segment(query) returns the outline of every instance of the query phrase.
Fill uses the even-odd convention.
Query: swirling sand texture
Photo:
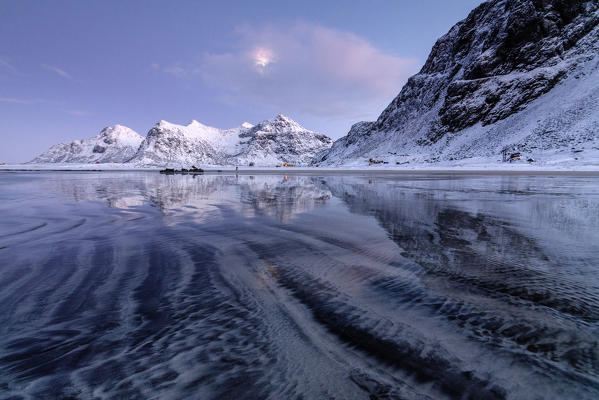
[[[166,176],[150,173],[0,173],[0,398],[23,399],[592,399],[599,398],[599,182],[596,177],[390,176],[283,177],[279,176]]]

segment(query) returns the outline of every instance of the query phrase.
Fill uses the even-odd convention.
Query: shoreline
[[[231,167],[222,168],[204,168],[203,174],[210,175],[224,174],[229,175],[335,175],[451,175],[566,175],[599,176],[599,169],[555,169],[543,168],[535,169],[513,168],[498,169],[452,168],[390,169],[340,168],[275,168],[241,168],[237,170]],[[159,173],[160,168],[68,168],[63,167],[49,168],[23,168],[23,166],[10,166],[0,166],[0,172],[132,172],[150,172]],[[178,173],[173,175],[193,175],[193,173],[182,174]]]

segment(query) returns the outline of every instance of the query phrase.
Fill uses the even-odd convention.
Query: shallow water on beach
[[[131,399],[387,399],[598,399],[599,391],[599,176],[348,175],[326,176],[168,175],[129,172],[45,172],[41,173],[0,173],[0,398],[60,399],[124,398]]]

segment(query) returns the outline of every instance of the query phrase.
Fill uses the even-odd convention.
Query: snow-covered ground
[[[208,172],[232,172],[236,171],[245,173],[252,172],[260,173],[267,172],[289,174],[322,172],[333,173],[350,173],[377,172],[381,173],[430,172],[440,171],[447,172],[459,172],[463,171],[480,172],[504,171],[509,172],[577,172],[586,171],[599,173],[599,149],[587,149],[584,160],[577,157],[577,153],[564,152],[551,154],[543,161],[528,162],[524,160],[511,163],[501,161],[501,157],[484,157],[465,159],[453,161],[443,161],[432,163],[411,163],[399,165],[387,164],[365,165],[361,162],[338,167],[265,167],[197,165]],[[54,170],[75,171],[95,170],[110,171],[158,171],[163,167],[150,167],[127,163],[78,164],[70,163],[54,163],[52,164],[14,164],[0,165],[0,171],[22,170],[35,171],[50,171]],[[181,166],[171,166],[176,168],[189,167],[185,165]]]
[[[59,170],[64,171],[105,171],[134,171],[145,171],[159,170],[159,167],[143,167],[125,163],[102,163],[98,164],[92,163],[24,163],[22,164],[6,164],[0,165],[0,171],[55,171]]]

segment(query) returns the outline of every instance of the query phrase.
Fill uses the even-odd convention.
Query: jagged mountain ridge
[[[224,130],[208,126],[194,120],[187,125],[177,125],[162,120],[149,130],[145,138],[138,135],[135,141],[130,140],[125,148],[122,139],[107,138],[107,132],[133,132],[128,128],[118,125],[104,130],[94,138],[53,146],[50,150],[30,162],[35,163],[86,163],[101,162],[128,163],[141,166],[244,165],[252,163],[257,166],[271,166],[287,163],[299,165],[309,165],[316,154],[329,148],[332,144],[332,140],[324,135],[307,130],[291,119],[281,114],[270,120],[266,120],[254,125],[247,123],[235,128]],[[119,151],[115,150],[118,143]]]
[[[268,165],[284,162],[301,165],[309,165],[317,153],[329,148],[333,142],[328,136],[307,130],[291,119],[279,114],[275,119],[263,121],[255,126],[241,130],[239,135],[240,141],[235,153],[227,158],[228,164],[245,164],[252,162]]]
[[[52,146],[50,149],[32,160],[31,163],[93,163],[98,162],[102,163],[107,162],[121,163],[130,160],[136,152],[144,138],[136,132],[125,126],[117,125],[105,127],[99,134],[91,138],[78,140],[68,143],[63,143]]]
[[[257,166],[270,166],[286,163],[301,165],[308,165],[317,153],[329,148],[332,144],[332,140],[326,136],[307,130],[291,119],[283,115],[279,115],[272,119],[263,121],[255,125],[245,123],[236,128],[225,130],[209,127],[194,120],[186,126],[172,124],[162,121],[152,128],[136,154],[129,162],[141,165],[245,165],[253,163]]]
[[[492,0],[482,4],[437,41],[421,71],[409,79],[399,94],[374,122],[361,122],[354,125],[346,136],[336,141],[332,148],[317,160],[326,165],[363,162],[371,157],[391,161],[431,161],[495,155],[503,148],[529,151],[564,150],[574,144],[588,143],[588,147],[599,145],[599,109],[596,105],[599,99],[597,55],[599,51],[599,1],[532,0]]]
[[[142,165],[162,165],[177,163],[185,165],[198,164],[222,164],[224,149],[230,147],[231,142],[236,142],[240,131],[252,126],[248,124],[229,130],[222,130],[204,125],[194,120],[187,125],[176,125],[163,120],[152,127],[136,153],[129,162]]]

